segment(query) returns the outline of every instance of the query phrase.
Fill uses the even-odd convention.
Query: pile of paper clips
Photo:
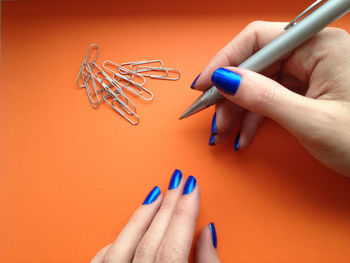
[[[128,121],[135,126],[139,123],[140,119],[136,112],[136,106],[127,95],[135,96],[147,101],[153,100],[153,93],[144,87],[146,83],[146,78],[166,80],[178,80],[181,75],[177,69],[165,68],[162,60],[137,61],[118,64],[109,60],[104,61],[101,67],[96,63],[100,49],[98,45],[92,44],[89,48],[87,55],[83,59],[76,81],[78,85],[86,90],[91,106],[96,109],[104,101]]]

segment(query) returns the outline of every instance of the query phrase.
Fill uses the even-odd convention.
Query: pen
[[[334,21],[346,14],[350,9],[350,0],[318,0],[311,5],[301,13],[286,26],[284,32],[279,36],[239,65],[237,67],[259,72],[267,67],[289,52],[293,50]],[[208,89],[184,112],[180,118],[181,119],[185,118],[221,101],[224,97],[220,94],[215,86],[213,86]],[[308,13],[310,13],[297,23],[295,22]]]

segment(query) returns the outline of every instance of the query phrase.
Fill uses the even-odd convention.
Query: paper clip
[[[169,74],[168,75],[168,70],[164,68],[160,67],[141,66],[137,66],[135,70],[135,72],[139,73],[140,74],[145,77],[148,77],[156,79],[161,79],[166,78]],[[160,72],[161,74],[162,75],[150,74],[146,74],[146,72]]]
[[[140,65],[146,65],[150,66],[153,65],[154,67],[157,66],[152,64],[159,64],[158,68],[163,68],[163,61],[161,60],[142,60],[144,61],[127,62],[120,64],[123,67],[129,66],[129,67],[131,71],[135,71],[137,70],[133,67],[137,66],[136,67]],[[123,74],[123,72],[124,71],[120,70],[120,73]]]
[[[140,124],[139,123],[140,120],[139,117],[136,113],[130,114],[128,113],[129,116],[126,115],[124,111],[119,108],[115,105],[115,102],[117,102],[119,106],[121,106],[124,110],[124,108],[118,99],[114,98],[110,99],[112,100],[110,102],[109,100],[111,97],[109,93],[106,90],[102,92],[102,97],[104,101],[108,104],[116,111],[122,116],[129,122],[134,125]],[[107,93],[105,96],[104,93]]]
[[[92,74],[92,76],[96,81],[100,83],[104,90],[108,92],[110,96],[114,98],[121,106],[125,111],[127,114],[131,114],[131,115],[136,113],[136,107],[132,102],[124,93],[121,87],[110,78],[109,75],[104,72],[98,65],[94,63],[94,67],[98,69],[100,71],[98,71],[94,74]],[[130,109],[129,104],[131,104],[133,109]],[[89,65],[91,64],[90,62]],[[121,99],[120,97],[121,94]]]
[[[90,56],[92,52],[92,50],[96,48],[97,50],[94,58],[91,62],[95,63],[97,60],[99,53],[100,49],[98,45],[96,44],[91,44],[86,55],[83,60],[82,64],[81,64],[79,72],[76,79],[76,82],[78,86],[84,88],[85,86],[84,78],[87,74],[85,71],[85,67],[88,62],[87,61]],[[84,84],[82,84],[78,81],[81,79],[82,80]]]
[[[97,108],[99,107],[101,101],[98,95],[99,91],[98,92],[97,87],[95,81],[93,77],[89,75],[85,75],[83,79],[84,80],[84,84],[87,95],[90,101],[91,106],[96,109]],[[93,94],[90,90],[89,83],[90,80],[93,86],[94,91]],[[97,101],[94,100],[94,97],[96,97]]]
[[[145,74],[144,72],[155,71],[161,72],[165,72],[165,76],[169,76],[167,70],[163,68],[163,61],[161,60],[145,60],[143,61],[139,61],[123,63],[121,65],[122,67],[129,66],[130,70],[133,72],[138,73],[143,76],[146,77],[157,78],[158,75]],[[125,74],[123,69],[119,69],[120,74]],[[152,64],[159,64],[158,66]]]
[[[161,68],[145,66],[138,66],[136,71],[137,73],[141,73],[141,75],[155,79],[172,80],[178,80],[181,76],[180,72],[178,70],[170,68]],[[146,74],[143,72],[152,72],[154,71],[158,71],[167,73],[164,75]],[[177,77],[169,77],[169,72],[177,74]]]
[[[173,80],[178,80],[181,76],[180,72],[178,70],[170,68],[165,68],[162,60],[143,60],[145,61],[140,61],[123,63],[119,66],[126,67],[124,66],[129,66],[130,70],[133,72],[138,73],[143,76],[145,77],[149,77],[154,79]],[[178,76],[176,77],[169,77],[169,71],[170,73],[174,73]],[[156,74],[150,74],[146,72],[158,72],[162,73],[160,75]],[[125,74],[124,68],[119,70],[120,74]],[[153,64],[159,64],[158,66],[154,66]]]
[[[147,101],[149,101],[153,99],[153,93],[147,89],[142,86],[146,83],[146,81],[145,77],[138,73],[128,69],[114,62],[108,60],[103,62],[103,68],[112,73],[113,74],[113,78],[118,84],[119,85],[123,85],[119,83],[123,79],[126,83],[123,87],[130,92],[135,95]],[[125,74],[129,74],[133,76],[136,75],[142,79],[143,79],[143,83],[138,83],[133,80],[132,78],[125,76]],[[120,74],[109,67],[107,67],[107,64],[112,65],[112,66],[117,68],[120,73],[121,70],[124,74]],[[140,90],[138,91],[130,87],[128,84],[130,84],[136,87]],[[149,95],[146,96],[142,95],[143,93],[144,92]]]
[[[128,81],[132,80],[134,83],[143,86],[146,82],[146,78],[140,74],[133,70],[127,68],[122,65],[109,60],[107,60],[103,62],[103,68],[110,72],[115,76],[120,76],[120,78],[125,80]],[[138,81],[134,78],[138,78],[142,81],[140,82],[136,82]],[[114,69],[114,70],[112,69],[113,67]]]
[[[131,101],[127,95],[129,93],[148,101],[153,99],[153,93],[144,87],[146,83],[146,77],[157,79],[174,80],[178,80],[181,76],[179,70],[168,68],[164,68],[163,61],[161,60],[140,61],[118,64],[109,60],[105,61],[101,67],[96,64],[99,55],[100,47],[96,44],[91,44],[87,53],[80,67],[76,80],[77,85],[85,89],[91,105],[95,109],[99,107],[102,101],[104,101],[129,122],[135,126],[140,122],[140,118],[136,113],[136,105]],[[179,75],[176,77],[169,77],[170,73]]]

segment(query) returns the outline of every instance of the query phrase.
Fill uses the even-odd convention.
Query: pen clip
[[[285,30],[286,30],[291,27],[295,25],[296,21],[298,20],[311,10],[320,5],[321,3],[327,1],[325,0],[317,0],[303,11],[287,25],[284,29]]]

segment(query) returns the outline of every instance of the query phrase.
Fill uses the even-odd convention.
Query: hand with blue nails
[[[196,226],[196,220],[199,212],[200,192],[199,186],[194,176],[189,176],[186,181],[183,177],[181,171],[176,169],[171,177],[167,191],[164,198],[158,186],[153,188],[122,230],[114,241],[98,252],[96,256],[92,259],[91,263],[130,263],[157,262],[161,263],[168,262],[188,262],[191,250],[192,242]],[[194,262],[199,263],[218,263],[220,260],[217,251],[217,238],[214,224],[210,223],[201,229],[196,241],[196,245],[194,255]]]
[[[293,134],[306,149],[317,159],[325,165],[341,174],[350,176],[350,36],[346,31],[336,28],[327,28],[317,34],[294,51],[286,55],[259,74],[251,71],[235,67],[282,33],[286,23],[275,23],[258,21],[250,24],[216,55],[197,79],[192,88],[202,91],[207,89],[214,84],[226,99],[216,105],[215,125],[209,141],[210,145],[220,144],[230,137],[240,115],[244,115],[239,126],[240,133],[236,135],[234,150],[244,149],[250,145],[264,116],[271,118],[280,124]]]

